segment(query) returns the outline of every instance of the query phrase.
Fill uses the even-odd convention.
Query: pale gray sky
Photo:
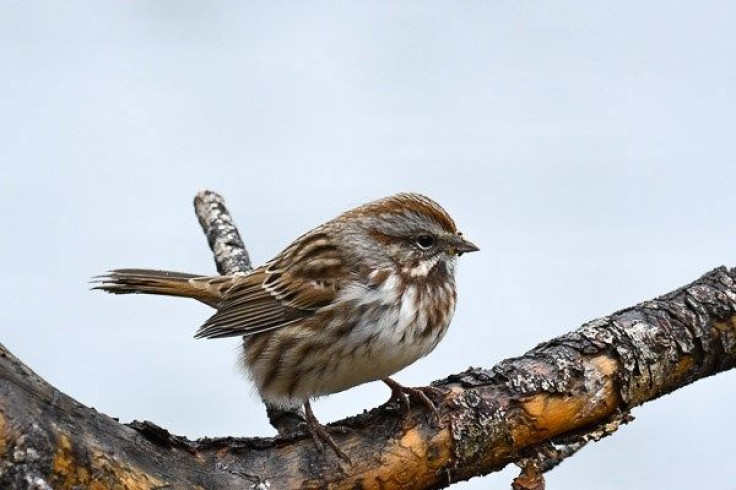
[[[490,366],[589,320],[676,288],[721,264],[736,265],[736,150],[733,143],[736,126],[736,4],[727,1],[607,2],[454,1],[292,2],[195,1],[53,2],[0,0],[0,208],[3,220],[0,341],[58,387],[84,403],[123,420],[149,419],[187,437],[271,434],[260,403],[234,367],[238,340],[195,341],[191,335],[211,311],[194,302],[156,297],[114,297],[86,290],[88,277],[113,267],[136,266],[209,273],[215,269],[191,208],[191,197],[201,188],[213,188],[225,195],[255,262],[265,261],[304,231],[354,205],[401,190],[423,191],[443,204],[483,252],[462,258],[459,270],[460,306],[447,337],[433,354],[396,376],[403,383],[417,385],[473,365]],[[703,381],[635,411],[637,420],[615,436],[590,447],[548,476],[549,489],[653,489],[730,488],[736,479],[732,456],[735,372]],[[318,401],[315,411],[324,422],[382,404],[389,395],[386,387],[375,383]],[[456,486],[460,489],[508,488],[516,468]]]

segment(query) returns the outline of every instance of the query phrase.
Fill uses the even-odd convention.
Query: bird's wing
[[[218,307],[218,312],[208,319],[196,333],[196,337],[218,338],[236,336],[248,336],[276,329],[293,323],[332,303],[337,295],[343,279],[347,274],[347,268],[338,248],[329,238],[327,234],[315,231],[300,238],[269,263],[236,281],[223,297]]]

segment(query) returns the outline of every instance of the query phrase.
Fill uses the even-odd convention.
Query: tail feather
[[[222,276],[207,276],[167,271],[140,269],[117,269],[108,272],[107,274],[95,277],[92,282],[96,285],[92,288],[115,294],[152,294],[193,298],[211,306],[217,307],[224,291],[227,280]]]

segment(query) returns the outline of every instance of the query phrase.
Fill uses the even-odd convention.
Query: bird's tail
[[[229,288],[231,279],[226,276],[206,276],[166,271],[143,269],[117,269],[96,277],[91,281],[96,285],[91,289],[97,289],[116,294],[133,294],[138,293],[185,297],[192,298],[214,307],[218,305],[225,291]]]

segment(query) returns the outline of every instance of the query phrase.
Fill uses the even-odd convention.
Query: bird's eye
[[[415,242],[420,248],[425,250],[430,248],[435,245],[435,239],[432,235],[428,235],[420,235],[416,237]]]

